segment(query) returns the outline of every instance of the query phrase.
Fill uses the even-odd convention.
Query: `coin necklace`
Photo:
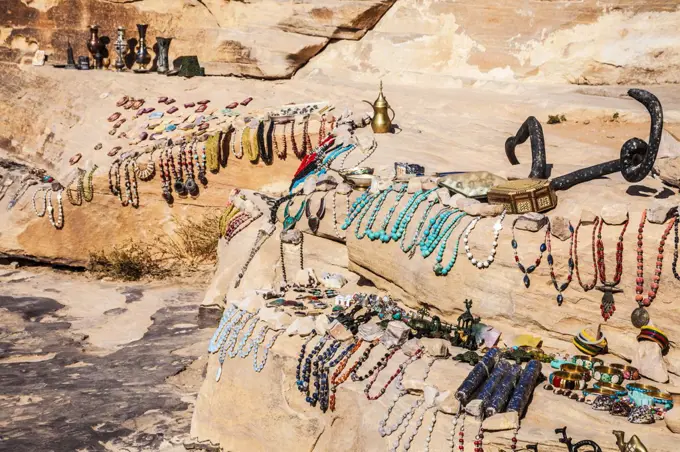
[[[547,261],[549,266],[551,279],[553,285],[558,292],[556,299],[558,306],[562,305],[564,299],[562,294],[568,287],[573,278],[574,266],[573,254],[574,242],[574,229],[571,223],[569,221],[569,230],[571,234],[570,239],[568,266],[568,274],[566,282],[558,284],[554,270],[554,262],[551,245],[551,225],[549,222],[545,237],[545,241],[547,245]]]
[[[87,175],[87,181],[83,188],[83,199],[87,202],[92,202],[94,194],[93,187],[93,174],[99,167],[95,164]]]
[[[542,260],[543,255],[547,248],[545,241],[538,247],[540,252],[539,257],[535,260],[533,264],[526,268],[520,261],[517,251],[518,245],[515,236],[515,228],[517,222],[521,216],[515,219],[512,226],[512,239],[511,244],[513,249],[515,262],[517,263],[519,269],[524,273],[523,282],[526,288],[529,288],[530,284],[530,280],[529,276],[540,264]]]
[[[594,271],[593,279],[590,283],[586,284],[582,281],[579,270],[578,247],[578,232],[584,221],[580,220],[574,233],[574,252],[573,250],[575,265],[575,271],[579,284],[586,292],[594,288],[598,279],[598,273],[596,255],[596,233],[600,217],[595,217],[593,226],[591,246],[592,250],[593,269]]]
[[[597,243],[597,258],[599,275],[602,286],[596,288],[603,292],[603,296],[600,308],[602,317],[606,321],[612,316],[616,309],[613,294],[623,291],[615,287],[620,283],[622,274],[623,254],[624,245],[623,238],[629,222],[628,213],[617,242],[616,253],[616,262],[615,275],[613,280],[609,282],[606,280],[604,246],[601,233],[605,221],[601,221],[598,228]]]
[[[646,222],[647,215],[647,211],[643,209],[638,231],[637,256],[636,301],[639,305],[633,312],[631,318],[633,325],[637,328],[647,325],[649,321],[649,314],[645,308],[649,307],[656,297],[659,287],[662,272],[665,242],[671,230],[676,222],[676,217],[672,218],[662,235],[661,239],[659,243],[655,270],[647,297],[643,296],[644,288],[644,262],[643,233]]]
[[[472,253],[468,244],[470,234],[480,220],[479,216],[470,223],[463,236],[463,240],[465,247],[466,254],[471,264],[475,266],[479,269],[485,269],[489,267],[494,260],[498,243],[498,239],[503,226],[501,226],[506,215],[506,210],[503,210],[500,216],[494,224],[493,228],[494,234],[494,238],[490,252],[486,260],[477,260]]]

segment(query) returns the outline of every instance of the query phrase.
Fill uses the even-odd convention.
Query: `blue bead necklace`
[[[302,368],[300,381],[299,379],[298,384],[298,388],[300,392],[305,392],[309,395],[309,385],[312,363],[312,361],[314,358],[321,350],[327,341],[329,336],[323,336],[317,344],[305,359],[305,363]]]
[[[248,340],[253,333],[255,329],[256,325],[260,318],[255,317],[250,324],[248,328],[243,335],[239,341],[228,353],[229,358],[233,359],[238,355],[242,353],[245,347]]]
[[[377,198],[378,201],[370,216],[363,233],[359,233],[359,228],[360,222],[357,226],[357,229],[355,235],[359,240],[363,239],[366,235],[373,232],[371,229],[377,218],[378,213],[382,207],[389,193],[393,191],[393,187],[390,187],[380,193]]]
[[[394,205],[390,208],[382,223],[380,230],[373,232],[369,233],[369,239],[373,240],[380,239],[383,243],[387,243],[391,240],[391,235],[386,232],[390,221],[399,203],[405,194],[406,193],[407,185],[403,184],[397,192]]]
[[[236,314],[237,310],[236,305],[230,304],[228,308],[224,312],[219,324],[212,337],[209,343],[208,352],[213,353],[219,349],[218,340],[221,336],[222,333],[233,316]]]
[[[220,380],[222,372],[222,367],[227,355],[235,345],[237,339],[240,332],[243,328],[248,322],[255,314],[253,313],[246,312],[241,321],[237,323],[230,334],[228,339],[222,346],[219,353],[218,358],[218,362],[219,366],[216,375],[216,381]]]
[[[309,394],[309,385],[307,388],[307,393],[306,400],[311,406],[315,407],[319,399],[321,386],[320,369],[322,372],[324,364],[333,357],[341,345],[340,341],[335,340],[323,353],[319,355],[313,364],[313,369],[311,375],[315,378],[314,387],[314,391],[310,397]]]
[[[250,354],[252,350],[260,345],[263,341],[267,331],[268,331],[268,327],[265,323],[265,325],[261,327],[257,335],[251,339],[247,346],[241,348],[239,355],[240,358],[246,358]]]
[[[347,217],[341,226],[341,229],[344,230],[348,229],[351,224],[354,220],[364,209],[372,196],[367,190],[353,202],[351,208],[349,209]]]
[[[435,260],[437,263],[441,263],[443,259],[443,255],[447,245],[447,243],[453,231],[459,223],[462,218],[467,215],[464,211],[453,217],[453,221],[445,226],[442,230],[441,237],[438,241],[441,242],[439,249],[436,255]],[[437,245],[434,245],[430,252],[433,252]]]
[[[411,259],[416,251],[415,245],[419,242],[421,233],[429,215],[432,209],[435,205],[439,203],[439,199],[437,198],[429,202],[429,203],[425,210],[411,241],[408,245],[405,245],[406,233],[408,223],[402,225],[403,232],[401,236],[401,242],[400,246],[403,252],[408,254]]]
[[[539,256],[535,261],[533,265],[526,267],[521,263],[517,251],[518,245],[515,236],[515,229],[517,221],[522,217],[520,216],[515,219],[512,226],[512,239],[511,244],[513,249],[515,261],[517,263],[518,267],[524,274],[523,281],[526,288],[529,288],[530,284],[530,280],[529,276],[540,264],[542,260],[543,254],[547,248],[545,240],[539,247],[540,252]]]
[[[304,342],[301,348],[299,355],[297,367],[296,372],[296,384],[299,389],[302,384],[302,375],[301,371],[307,345],[309,344],[316,335],[316,331],[314,329],[305,343]]]
[[[348,354],[355,346],[356,342],[352,342],[332,361],[326,364],[323,368],[321,374],[321,380],[319,402],[320,408],[324,414],[327,410],[329,405],[329,379],[328,377],[330,369],[338,365]]]
[[[391,239],[398,241],[404,234],[414,214],[422,202],[426,200],[429,195],[433,190],[424,191],[420,190],[411,197],[406,206],[399,214],[396,221],[391,230]]]
[[[423,233],[423,236],[420,243],[421,255],[425,258],[430,255],[441,240],[443,236],[442,230],[446,231],[444,227],[449,218],[451,218],[459,210],[457,209],[445,208],[440,210],[436,216],[430,220],[428,225]]]
[[[433,268],[434,273],[438,276],[446,276],[452,269],[456,262],[459,250],[460,241],[465,231],[465,229],[458,235],[453,252],[452,256],[446,265],[442,266],[443,256],[448,241],[456,225],[462,218],[465,214],[463,213],[456,218],[452,227],[449,228],[438,251],[437,255],[435,259],[436,262]]]

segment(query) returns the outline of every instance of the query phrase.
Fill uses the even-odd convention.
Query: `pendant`
[[[191,196],[197,196],[199,191],[198,186],[192,178],[188,178],[186,182],[186,188]]]
[[[613,294],[624,291],[613,286],[606,285],[602,286],[596,288],[604,293],[603,294],[601,305],[601,314],[604,320],[606,321],[613,315],[616,310]]]
[[[644,307],[640,306],[634,310],[631,315],[631,321],[633,325],[637,328],[641,328],[649,323],[649,315],[647,310]]]
[[[186,189],[184,184],[180,178],[175,179],[174,187],[173,185],[175,192],[180,196],[182,196],[186,195]]]
[[[287,217],[284,219],[283,226],[283,230],[286,231],[287,231],[292,228],[295,224],[296,223],[296,219],[293,217]]]
[[[308,220],[308,225],[311,231],[315,234],[316,234],[319,228],[320,222],[319,218],[315,216],[311,216]]]

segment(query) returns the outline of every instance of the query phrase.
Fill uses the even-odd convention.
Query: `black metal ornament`
[[[317,233],[319,228],[321,219],[325,216],[325,198],[321,198],[319,208],[315,214],[312,213],[311,208],[311,201],[307,202],[305,207],[306,215],[308,219],[308,225],[311,231],[315,234]]]
[[[620,159],[607,162],[578,170],[551,180],[549,185],[556,190],[565,190],[578,184],[596,179],[606,175],[621,172],[626,181],[633,183],[642,181],[651,171],[657,156],[663,129],[663,114],[662,107],[658,98],[648,91],[640,89],[630,89],[627,94],[645,106],[651,117],[650,135],[647,143],[640,138],[632,138],[625,142],[621,148]],[[529,178],[542,179],[547,179],[548,175],[544,137],[542,127],[536,118],[531,116],[522,124],[516,135],[507,139],[505,145],[506,156],[512,165],[520,164],[516,154],[516,146],[530,139],[532,154],[532,165]]]

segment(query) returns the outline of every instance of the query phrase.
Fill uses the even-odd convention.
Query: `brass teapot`
[[[370,104],[375,112],[371,121],[371,126],[374,133],[389,133],[392,129],[392,122],[396,114],[388,103],[383,94],[382,85],[382,80],[380,83],[380,90],[379,95],[375,102],[371,103],[366,100],[362,101]],[[392,117],[390,118],[388,110],[392,112]]]

